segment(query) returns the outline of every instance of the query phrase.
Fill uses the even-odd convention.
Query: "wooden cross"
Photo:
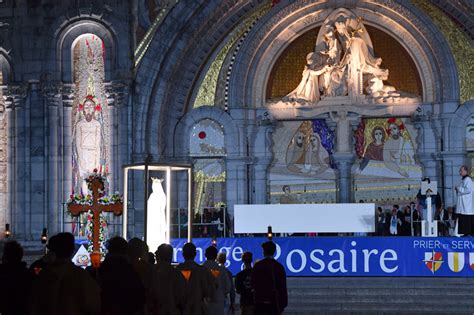
[[[81,213],[91,210],[93,211],[93,231],[92,235],[93,239],[93,251],[92,255],[99,256],[100,259],[100,246],[99,242],[100,226],[100,212],[112,212],[116,215],[121,215],[123,211],[123,202],[120,201],[113,204],[105,205],[99,203],[98,200],[103,197],[104,183],[102,179],[97,176],[93,176],[91,182],[87,184],[89,188],[92,192],[92,198],[93,202],[92,205],[84,205],[71,203],[67,205],[68,209],[73,216],[77,216]]]

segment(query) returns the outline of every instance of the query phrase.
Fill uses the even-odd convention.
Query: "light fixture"
[[[267,233],[267,237],[269,241],[272,241],[273,235],[272,231],[272,227],[270,226],[268,226]]]
[[[4,231],[5,238],[9,238],[11,236],[10,225],[11,224],[5,224],[5,233]]]
[[[43,228],[43,230],[41,236],[41,242],[42,244],[46,244],[48,239],[47,230],[47,228]]]
[[[213,247],[217,247],[217,239],[215,238],[213,238],[211,242],[211,244]]]

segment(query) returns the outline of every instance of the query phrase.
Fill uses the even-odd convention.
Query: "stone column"
[[[32,235],[32,240],[38,241],[43,229],[47,227],[47,192],[49,188],[46,176],[48,163],[46,160],[46,153],[48,140],[46,132],[47,128],[46,123],[47,116],[46,107],[43,99],[41,93],[39,81],[33,80],[29,80],[29,98],[27,104],[26,118],[25,135],[26,142],[25,155],[25,165],[29,170],[29,182],[27,182],[27,188],[29,185],[29,198],[27,197],[25,209],[30,212],[30,225],[29,229]]]
[[[336,173],[337,179],[337,203],[348,203],[353,202],[353,191],[351,175],[351,169],[353,164],[355,160],[355,155],[352,153],[340,153],[336,152],[333,156],[334,161],[337,167]]]
[[[61,231],[62,227],[60,223],[62,219],[63,203],[64,202],[62,192],[60,185],[61,161],[59,154],[61,141],[60,134],[60,125],[59,108],[62,107],[62,84],[59,82],[43,82],[41,88],[46,105],[47,120],[46,131],[48,143],[46,147],[45,145],[47,161],[45,178],[47,198],[47,226],[49,231],[49,235],[55,234]]]
[[[59,214],[61,225],[60,229],[67,228],[64,223],[63,217],[65,220],[72,219],[64,212],[67,211],[64,205],[68,197],[72,192],[73,188],[72,175],[72,106],[74,98],[74,84],[63,84],[62,102],[59,105],[58,112],[59,110],[60,130],[59,138],[61,150],[59,153],[60,155],[60,164],[61,170],[59,178],[62,189],[58,198],[60,201],[62,206]]]
[[[226,195],[228,213],[232,219],[233,217],[234,204],[243,204],[247,203],[247,158],[235,157],[228,157],[225,159],[226,165],[226,174],[227,179]]]
[[[268,169],[273,159],[273,154],[272,150],[273,146],[273,141],[272,137],[276,124],[271,120],[265,120],[261,119],[256,127],[256,132],[250,136],[250,139],[255,139],[252,144],[255,154],[255,160],[253,164],[253,176],[254,178],[252,184],[250,198],[249,202],[253,204],[266,204],[268,201]]]
[[[14,86],[10,85],[8,88],[8,97],[10,104],[10,112],[8,124],[8,137],[10,150],[8,153],[8,166],[9,172],[8,181],[9,199],[8,203],[11,210],[11,228],[16,238],[26,240],[30,235],[30,231],[26,229],[26,223],[27,217],[26,210],[24,206],[24,202],[26,198],[25,189],[26,184],[25,179],[25,125],[25,103],[28,89],[26,85]]]
[[[465,164],[465,154],[461,152],[443,152],[440,154],[442,159],[444,182],[444,187],[439,187],[445,190],[443,191],[439,191],[444,198],[443,203],[444,201],[445,206],[452,206],[456,205],[457,197],[455,192],[454,187],[460,184],[461,178],[459,175],[459,170],[462,165]]]
[[[7,106],[11,105],[11,102],[6,101],[8,93],[4,87],[0,87],[0,92],[0,239],[4,239],[5,223],[11,224],[11,209],[8,204],[8,173],[9,169],[7,166],[8,162],[7,157],[10,151],[8,144],[8,120],[11,115],[11,110],[7,110]]]

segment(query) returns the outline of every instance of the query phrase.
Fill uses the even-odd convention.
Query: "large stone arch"
[[[240,21],[243,16],[264,1],[260,0],[249,1],[244,3],[200,1],[188,3],[179,2],[169,14],[155,36],[137,72],[137,85],[138,95],[134,102],[136,106],[134,110],[134,145],[133,150],[135,159],[142,159],[150,154],[155,160],[160,158],[162,147],[167,146],[167,151],[172,151],[173,139],[169,132],[188,109],[187,107],[192,97],[192,93],[201,72],[212,54],[225,37]],[[177,19],[181,27],[177,29],[174,23]]]
[[[272,68],[277,58],[291,42],[304,32],[321,24],[334,9],[341,7],[345,7],[353,11],[358,15],[364,18],[365,23],[386,32],[398,41],[410,55],[416,64],[423,86],[423,102],[434,102],[457,101],[459,97],[458,77],[455,63],[447,43],[431,20],[415,7],[409,4],[401,4],[390,1],[367,2],[363,1],[339,1],[312,3],[308,4],[307,1],[282,1],[279,6],[262,18],[249,34],[243,44],[234,64],[230,81],[231,90],[229,97],[229,104],[231,108],[235,108],[252,106],[261,107],[265,102],[266,84]]]
[[[202,106],[189,112],[180,120],[174,132],[175,153],[174,155],[178,157],[187,157],[189,154],[189,138],[193,126],[203,119],[211,119],[223,126],[226,155],[230,157],[240,156],[241,151],[240,138],[237,126],[229,114],[222,110],[213,106]]]
[[[72,46],[75,40],[80,36],[88,33],[96,35],[103,41],[105,49],[105,81],[111,81],[114,75],[114,72],[117,67],[116,61],[118,60],[117,42],[117,38],[111,25],[100,19],[89,16],[79,16],[74,19],[63,21],[54,36],[55,50],[55,57],[57,69],[57,77],[63,82],[68,83],[72,83],[73,79],[72,52]]]

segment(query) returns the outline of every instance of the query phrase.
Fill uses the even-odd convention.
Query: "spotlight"
[[[47,228],[43,228],[43,230],[41,236],[41,242],[42,244],[46,244],[48,239],[47,232]]]
[[[11,224],[5,224],[5,230],[4,234],[5,238],[9,238],[11,236],[10,225]]]
[[[272,241],[273,235],[272,231],[272,227],[270,226],[268,226],[267,233],[267,237],[269,241]]]
[[[217,247],[217,239],[215,238],[213,238],[211,242],[211,244],[213,247]]]

